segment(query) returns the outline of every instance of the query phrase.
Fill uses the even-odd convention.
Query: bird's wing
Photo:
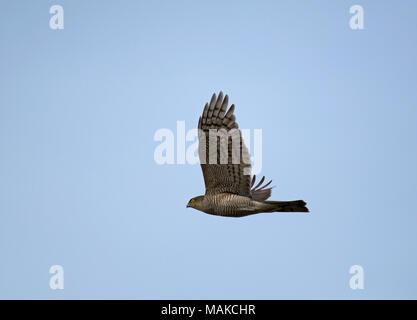
[[[215,93],[211,99],[210,103],[206,103],[203,113],[199,120],[199,155],[206,188],[206,194],[231,193],[251,197],[251,171],[250,156],[247,148],[244,143],[241,133],[235,120],[234,109],[233,103],[227,111],[228,99],[227,94],[223,99],[223,94],[221,91],[217,98]],[[216,133],[222,134],[228,139],[214,138]]]
[[[255,183],[256,179],[256,175],[254,175],[252,179],[251,186],[251,193],[253,200],[258,201],[264,201],[268,199],[271,195],[271,193],[272,187],[267,188],[272,182],[272,180],[271,180],[263,185],[262,185],[265,179],[264,175],[262,178],[255,187],[253,187]]]

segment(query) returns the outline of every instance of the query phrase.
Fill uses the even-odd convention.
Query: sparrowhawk
[[[213,215],[232,217],[239,217],[266,212],[309,212],[304,200],[288,201],[267,201],[271,194],[272,187],[268,187],[272,180],[263,185],[265,176],[255,186],[256,176],[251,177],[251,167],[249,151],[245,145],[234,114],[235,105],[233,103],[227,111],[228,101],[228,96],[220,92],[217,98],[214,93],[209,104],[206,102],[203,113],[198,122],[199,140],[199,157],[205,184],[205,195],[194,197],[188,202],[187,206]]]

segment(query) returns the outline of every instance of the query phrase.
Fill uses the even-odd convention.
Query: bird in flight
[[[186,206],[213,215],[232,217],[239,217],[268,212],[309,212],[304,200],[288,201],[267,201],[271,194],[272,187],[268,187],[272,180],[264,185],[265,176],[255,186],[256,176],[251,177],[251,166],[249,152],[243,141],[234,113],[234,107],[233,103],[227,111],[228,96],[220,92],[217,98],[213,93],[210,103],[206,103],[198,124],[199,138],[199,157],[205,184],[205,194],[191,199]]]

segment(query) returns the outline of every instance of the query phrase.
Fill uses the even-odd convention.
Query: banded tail
[[[265,205],[264,212],[309,212],[308,207],[307,209],[306,204],[307,203],[302,200],[298,200],[294,201],[262,201]]]

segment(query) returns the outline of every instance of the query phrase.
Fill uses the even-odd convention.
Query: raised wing
[[[256,179],[256,175],[254,175],[252,179],[251,186],[251,193],[253,200],[258,201],[264,201],[268,199],[271,195],[271,193],[272,187],[267,188],[272,182],[272,180],[262,186],[263,183],[265,179],[264,175],[262,178],[255,187],[253,187],[255,183]]]
[[[228,99],[228,95],[223,98],[223,94],[221,91],[217,97],[214,93],[211,99],[210,104],[206,103],[203,113],[199,120],[199,155],[206,188],[206,194],[231,193],[251,197],[251,171],[250,156],[247,148],[244,143],[234,114],[234,104],[227,111]]]

